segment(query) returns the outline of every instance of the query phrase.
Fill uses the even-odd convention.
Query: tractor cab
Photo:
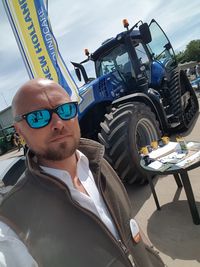
[[[153,88],[157,89],[161,84],[163,80],[177,65],[177,64],[174,52],[170,42],[166,35],[154,19],[151,21],[150,25],[141,21],[137,22],[130,30],[127,19],[123,21],[126,31],[119,33],[115,38],[111,38],[103,42],[101,46],[94,52],[90,54],[86,48],[85,52],[87,59],[78,64],[78,63],[71,62],[74,65],[76,74],[80,82],[81,80],[81,74],[86,84],[92,80],[88,77],[84,67],[84,64],[89,61],[94,61],[96,76],[98,78],[111,73],[116,73],[124,83],[126,93],[143,91],[147,90],[147,84]]]

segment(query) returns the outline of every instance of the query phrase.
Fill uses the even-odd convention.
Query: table
[[[145,160],[142,158],[140,162],[142,169],[146,172],[149,184],[156,204],[157,210],[161,210],[160,206],[156,192],[152,180],[152,176],[159,175],[168,175],[172,174],[173,175],[175,180],[178,187],[179,188],[183,187],[185,191],[190,210],[194,224],[199,225],[200,223],[200,218],[197,207],[196,206],[195,200],[192,188],[188,174],[188,170],[189,171],[196,168],[200,166],[200,157],[194,161],[188,162],[186,166],[182,167],[175,164],[168,164],[168,168],[164,170],[155,169],[146,164]],[[196,152],[200,153],[200,149]],[[199,142],[199,146],[200,148],[200,144]]]

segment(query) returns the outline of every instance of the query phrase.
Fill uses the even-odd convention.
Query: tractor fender
[[[158,96],[157,91],[151,88],[148,90],[148,94],[144,93],[135,93],[125,96],[122,97],[113,101],[112,104],[113,107],[115,107],[124,103],[130,102],[134,102],[135,101],[144,103],[151,108],[151,110],[155,113],[156,117],[156,118],[159,122],[161,131],[166,134],[167,132],[168,134],[168,129],[169,129],[167,120],[163,106],[161,101],[159,97]]]

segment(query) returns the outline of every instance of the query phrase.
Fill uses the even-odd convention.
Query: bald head
[[[35,154],[43,166],[54,166],[55,168],[54,162],[62,161],[61,163],[74,155],[79,143],[80,137],[80,130],[78,120],[77,113],[69,119],[65,119],[60,115],[64,109],[59,109],[58,107],[71,101],[67,93],[60,85],[53,81],[41,78],[39,79],[34,79],[27,82],[20,88],[14,97],[12,103],[13,115],[18,117],[17,121],[14,125],[16,130],[24,139],[29,147]],[[26,118],[30,119],[32,123],[39,123],[39,127],[33,127]],[[24,115],[27,113],[32,113],[26,117],[19,115]],[[49,112],[47,110],[53,110],[53,112]],[[44,112],[45,109],[47,112]]]
[[[63,102],[67,102],[70,101],[69,95],[67,93],[60,85],[55,82],[51,80],[40,78],[36,78],[38,79],[34,79],[30,80],[20,87],[16,94],[15,95],[12,102],[12,108],[13,116],[26,113],[34,110],[40,108],[44,108],[44,103],[48,102],[49,107],[54,107],[54,103],[53,103],[56,99],[62,95],[63,99]]]

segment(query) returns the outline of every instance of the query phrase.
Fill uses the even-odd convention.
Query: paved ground
[[[132,205],[135,216],[140,225],[156,249],[160,251],[160,255],[168,267],[200,267],[200,225],[194,225],[191,216],[185,194],[183,189],[180,191],[176,191],[177,187],[172,175],[167,176],[157,177],[154,181],[155,186],[161,207],[161,211],[157,211],[152,194],[148,185],[144,186],[126,186]],[[199,212],[200,214],[200,168],[188,172],[194,192],[194,194]],[[195,140],[200,142],[200,117],[199,115],[196,125],[186,138],[186,140]],[[6,158],[15,157],[23,154],[22,151],[18,152],[15,150],[0,157],[0,160]]]

